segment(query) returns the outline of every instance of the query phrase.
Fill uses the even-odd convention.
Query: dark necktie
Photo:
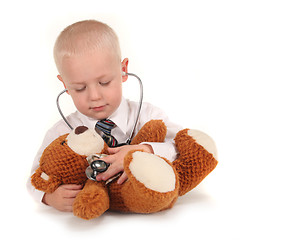
[[[116,139],[111,135],[111,130],[116,126],[114,122],[108,119],[103,119],[105,120],[98,121],[95,126],[95,127],[103,132],[103,136],[102,137],[106,143],[107,143],[109,147],[114,147],[118,144]]]

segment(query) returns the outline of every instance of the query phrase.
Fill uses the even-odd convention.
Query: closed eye
[[[106,86],[110,84],[109,83],[112,81],[108,81],[104,82],[100,82],[98,83],[102,86]]]
[[[85,90],[86,88],[87,87],[82,87],[84,88],[75,89],[76,92],[81,92]]]

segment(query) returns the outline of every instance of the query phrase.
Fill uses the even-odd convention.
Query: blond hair
[[[81,55],[86,54],[95,50],[109,49],[115,52],[117,58],[121,61],[121,53],[118,38],[116,34],[113,29],[106,24],[95,20],[87,20],[83,21],[77,22],[67,27],[61,32],[56,41],[54,47],[54,58],[58,71],[60,71],[60,67],[62,63],[63,58],[77,55]]]

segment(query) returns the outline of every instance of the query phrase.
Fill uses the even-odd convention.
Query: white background
[[[0,6],[1,113],[1,203],[0,215],[2,227],[0,233],[1,239],[14,239],[18,236],[34,239],[56,239],[60,236],[65,239],[146,239],[153,236],[157,239],[162,238],[219,239],[289,239],[288,228],[288,205],[289,159],[288,155],[289,116],[288,112],[289,46],[289,13],[288,1],[270,0],[215,1],[211,0],[195,1],[136,1],[82,0],[42,1],[1,1]],[[55,105],[55,97],[63,88],[57,77],[52,55],[53,44],[59,32],[69,24],[85,19],[97,19],[107,23],[117,32],[121,43],[123,57],[129,57],[129,71],[136,73],[143,79],[145,100],[163,108],[173,121],[187,127],[203,130],[213,137],[217,144],[219,152],[219,166],[195,190],[180,198],[174,208],[168,211],[150,215],[107,213],[99,219],[85,221],[77,218],[68,213],[61,213],[47,207],[42,207],[35,203],[26,192],[25,186],[33,159],[47,129],[60,118]],[[125,95],[129,98],[138,98],[132,80],[124,83]],[[63,109],[66,114],[73,110],[72,103],[64,99]]]

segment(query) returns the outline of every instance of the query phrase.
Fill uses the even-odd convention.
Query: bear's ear
[[[60,184],[61,186],[61,181],[55,176],[49,176],[39,168],[38,168],[32,176],[31,178],[31,182],[33,186],[37,189],[46,193],[51,193],[55,191]]]
[[[131,145],[138,144],[144,142],[164,142],[167,132],[167,128],[165,124],[162,120],[151,120],[145,124],[139,131],[135,137],[133,139],[131,143]]]

